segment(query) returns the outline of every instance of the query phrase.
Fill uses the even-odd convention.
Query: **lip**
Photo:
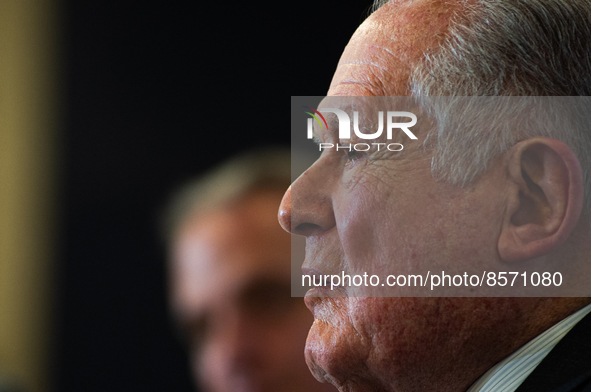
[[[335,295],[335,293],[341,293],[346,296],[348,296],[345,287],[341,286],[334,286],[334,289],[331,288],[330,280],[325,281],[326,285],[318,286],[312,284],[313,287],[309,290],[307,292],[305,296],[322,296],[326,297],[343,296],[341,295]],[[322,280],[326,275],[331,276],[331,275],[324,272],[315,268],[305,267],[303,265],[301,269],[303,274],[312,277],[313,281],[317,281],[322,282]],[[314,280],[313,277],[318,277],[320,280]]]
[[[309,289],[305,294],[304,301],[306,305],[316,319],[315,307],[324,301],[325,298],[338,297],[349,297],[345,289],[345,288],[339,286],[332,289],[330,285],[324,286],[315,286]],[[302,273],[305,275],[321,277],[327,274],[322,271],[315,268],[306,267],[302,267]]]
[[[304,298],[304,302],[306,306],[314,317],[316,320],[315,308],[322,300],[322,298],[317,296],[308,296],[308,295],[313,289],[312,289],[307,292],[305,297]]]
[[[309,289],[306,293],[304,297],[304,301],[307,307],[316,319],[315,308],[322,300],[322,297],[328,297],[330,289],[328,286],[317,286]],[[302,266],[302,273],[305,275],[321,277],[325,274],[321,271],[317,269]]]
[[[323,297],[330,296],[330,285],[317,286],[312,283],[312,288],[306,292],[305,297]],[[311,277],[313,282],[318,281],[313,278],[316,277],[321,283],[323,278],[326,274],[322,271],[315,268],[305,267],[303,265],[301,269],[303,274]]]

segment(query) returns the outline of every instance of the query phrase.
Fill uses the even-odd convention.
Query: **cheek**
[[[384,185],[376,184],[365,178],[339,194],[336,200],[335,214],[341,243],[348,268],[347,273],[367,273],[381,276],[407,274],[425,274],[429,271],[452,271],[456,274],[466,272],[480,276],[483,271],[492,269],[491,265],[495,260],[499,225],[496,212],[501,208],[489,202],[485,205],[473,203],[471,199],[444,197],[445,193],[437,188],[438,184],[424,188],[407,186],[396,190]],[[413,185],[412,180],[405,178],[391,178],[390,182]],[[457,227],[466,228],[458,232]]]
[[[519,314],[508,314],[512,305],[511,299],[457,298],[359,298],[352,302],[351,314],[356,330],[363,330],[370,341],[371,350],[367,354],[365,367],[385,385],[397,385],[402,389],[404,382],[414,382],[408,376],[420,372],[425,380],[440,379],[451,372],[459,358],[481,359],[492,354],[490,347],[501,347],[503,342],[499,340],[496,331],[500,331],[514,320],[519,318]],[[501,314],[494,310],[505,309],[507,314]],[[501,358],[496,358],[490,362],[494,363]]]
[[[419,266],[419,261],[426,259],[424,250],[432,248],[427,243],[443,237],[430,234],[433,225],[425,223],[426,218],[433,219],[432,215],[427,213],[424,208],[411,208],[409,206],[429,204],[421,202],[421,195],[409,195],[400,191],[395,195],[384,185],[366,184],[367,180],[357,184],[352,188],[338,196],[335,212],[341,242],[351,273],[386,274],[410,273]],[[413,199],[412,204],[408,199]]]
[[[379,244],[384,240],[385,225],[396,224],[385,219],[386,205],[386,197],[380,193],[378,189],[364,179],[337,195],[335,199],[335,216],[341,243],[351,272],[367,271],[368,268],[375,268],[385,256],[383,252],[388,250]],[[371,261],[371,263],[358,264],[364,260]]]
[[[366,352],[363,366],[367,369],[368,377],[374,377],[377,385],[385,385],[403,387],[409,376],[419,372],[426,377],[439,372],[440,365],[439,358],[453,358],[461,348],[459,342],[450,343],[449,330],[460,331],[464,322],[462,317],[457,317],[453,299],[429,298],[407,298],[357,298],[351,301],[351,318],[356,331],[363,331],[370,349]]]

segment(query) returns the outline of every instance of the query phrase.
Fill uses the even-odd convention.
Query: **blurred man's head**
[[[277,222],[276,213],[284,190],[290,183],[290,152],[265,150],[237,158],[184,189],[172,205],[169,225],[171,302],[175,317],[189,341],[192,367],[196,379],[208,392],[253,391],[327,391],[326,386],[319,383],[312,377],[305,363],[303,354],[305,341],[312,318],[300,298],[292,298],[290,294],[290,236],[281,229]]]
[[[569,261],[570,265],[587,265],[591,255],[588,213],[583,213],[583,177],[578,160],[586,161],[585,154],[576,155],[578,136],[564,141],[537,135],[506,134],[499,138],[472,137],[469,142],[450,142],[452,136],[431,132],[429,144],[409,143],[402,153],[383,151],[327,151],[288,189],[279,214],[284,229],[307,237],[305,270],[322,275],[339,275],[367,262],[384,274],[399,272],[417,264],[454,265],[519,263],[515,267]],[[342,55],[327,95],[357,96],[450,95],[567,95],[590,91],[591,69],[588,59],[591,36],[588,26],[591,6],[554,5],[534,11],[536,0],[522,10],[523,1],[415,1],[392,1],[375,12],[358,28]],[[534,336],[589,302],[587,298],[353,298],[327,298],[326,288],[313,290],[305,301],[315,316],[306,351],[307,362],[318,379],[334,383],[343,391],[464,391],[482,374]],[[502,21],[517,31],[526,31],[525,22],[530,23],[529,37],[505,34],[499,15],[508,18],[507,14],[518,15]],[[339,143],[333,127],[321,129],[316,135],[320,142]],[[566,59],[569,51],[588,60],[571,66]],[[537,44],[533,52],[522,53],[525,44]],[[485,39],[496,39],[482,50]],[[552,27],[535,28],[544,21]],[[571,15],[566,21],[558,15]],[[482,156],[471,151],[486,151]],[[451,159],[441,164],[442,156]],[[576,19],[577,27],[568,24]]]

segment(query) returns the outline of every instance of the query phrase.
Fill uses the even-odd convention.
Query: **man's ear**
[[[508,151],[508,168],[511,194],[509,196],[497,249],[502,259],[509,262],[529,260],[546,254],[564,243],[571,233],[580,217],[583,205],[584,186],[580,164],[572,150],[564,143],[555,139],[536,137],[518,143]]]

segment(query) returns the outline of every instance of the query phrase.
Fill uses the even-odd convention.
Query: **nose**
[[[299,235],[308,236],[319,235],[335,226],[335,217],[333,209],[332,190],[333,192],[333,182],[327,179],[326,173],[323,173],[323,163],[321,158],[305,172],[289,187],[284,196],[281,203],[278,214],[279,221],[284,230],[290,233]]]
[[[278,215],[278,219],[281,226],[286,232],[292,233],[291,226],[291,215],[292,211],[291,206],[291,185],[285,193],[283,197],[279,208]]]

